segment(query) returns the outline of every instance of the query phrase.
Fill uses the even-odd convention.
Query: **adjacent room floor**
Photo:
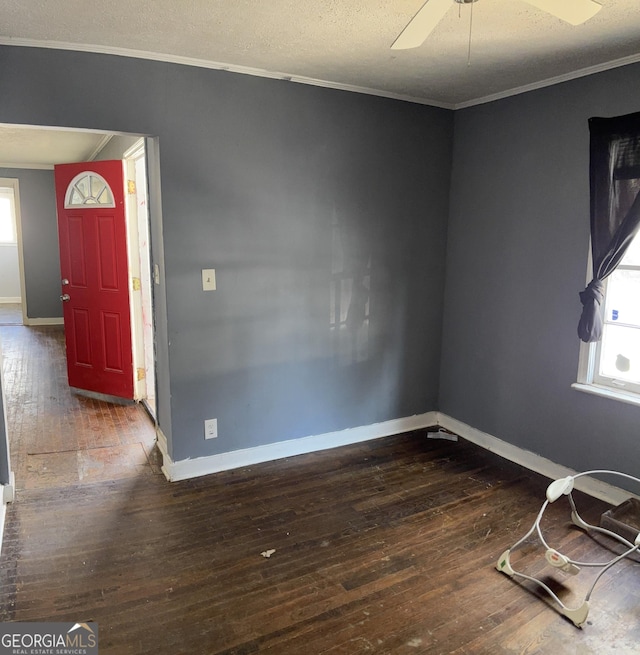
[[[22,325],[23,321],[22,312],[22,306],[17,303],[0,303],[0,326],[9,325]]]
[[[64,350],[64,334],[62,326],[35,328],[16,326],[0,328],[0,340],[4,357],[3,370],[7,396],[6,407],[13,469],[16,475],[18,492],[39,489],[56,489],[67,486],[151,475],[155,435],[152,422],[141,406],[112,404],[72,394],[68,388]]]
[[[1,327],[8,422],[17,487],[17,501],[9,506],[0,563],[0,621],[97,621],[102,654],[294,654],[421,653],[469,655],[635,653],[640,642],[640,563],[624,561],[607,574],[595,591],[588,623],[579,630],[532,593],[493,569],[499,554],[527,530],[542,502],[547,481],[468,443],[428,439],[422,431],[171,484],[161,475],[153,442],[153,426],[139,406],[122,407],[74,396],[66,385],[62,328]],[[547,514],[545,525],[550,541],[565,553],[584,558],[607,558],[607,552],[568,524],[568,509],[558,501]],[[553,588],[569,601],[586,591],[592,572],[569,578],[553,573]],[[544,570],[543,552],[532,543],[522,552],[522,566],[539,575]],[[596,523],[606,505],[577,494],[584,517]]]

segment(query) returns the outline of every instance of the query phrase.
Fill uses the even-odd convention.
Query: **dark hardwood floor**
[[[119,407],[75,397],[65,387],[62,333],[56,328],[0,327],[4,352],[9,424],[18,489],[17,500],[8,509],[0,566],[0,619],[4,621],[97,621],[102,654],[326,654],[386,654],[621,654],[640,653],[640,562],[625,560],[607,573],[594,592],[589,622],[580,630],[549,607],[539,596],[494,570],[497,557],[529,528],[542,502],[548,481],[466,442],[430,440],[421,431],[171,484],[159,473],[150,424],[140,407]],[[606,560],[609,551],[568,524],[568,506],[561,500],[551,506],[543,524],[550,543],[565,554]],[[595,572],[584,571],[574,578],[553,572],[554,586],[568,600],[584,594]],[[536,574],[546,573],[543,550],[533,542],[518,554],[518,566]],[[577,493],[582,516],[596,523],[606,505]]]

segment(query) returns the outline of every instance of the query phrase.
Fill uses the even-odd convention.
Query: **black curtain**
[[[604,281],[615,269],[622,259],[640,225],[640,112],[616,118],[593,118],[589,119],[590,139],[590,213],[593,278],[585,290],[579,294],[583,309],[578,328],[578,335],[583,342],[592,342],[601,340],[603,326],[602,303],[604,296]]]

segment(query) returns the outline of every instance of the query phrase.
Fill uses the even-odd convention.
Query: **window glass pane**
[[[106,182],[101,176],[96,173],[83,173],[75,177],[68,187],[65,199],[65,207],[69,208],[86,205],[100,205],[114,207],[114,199],[111,190]]]
[[[95,196],[97,200],[98,204],[108,204],[112,202],[109,190],[105,184],[99,191]]]
[[[82,205],[84,200],[84,196],[77,190],[74,188],[71,192],[70,199],[68,203],[70,205]]]
[[[13,243],[16,241],[11,203],[10,199],[6,197],[0,197],[0,242],[5,243]]]
[[[78,197],[83,199],[90,195],[90,191],[88,182],[88,178],[86,176],[78,180],[77,180],[74,186],[77,191]]]
[[[107,187],[105,182],[101,178],[91,175],[90,174],[91,186],[91,196],[96,199],[97,204],[101,204],[106,201],[108,202],[108,195],[106,192]],[[104,195],[104,199],[100,201],[100,197]]]
[[[600,374],[607,377],[633,382],[640,383],[640,329],[617,325],[609,324],[604,327],[600,364]]]
[[[605,322],[618,323],[640,326],[640,271],[634,270],[622,270],[618,269],[609,276],[607,283],[605,310]]]

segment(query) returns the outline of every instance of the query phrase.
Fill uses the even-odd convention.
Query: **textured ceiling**
[[[0,167],[48,167],[56,163],[67,163],[90,160],[106,143],[110,137],[104,133],[85,131],[78,131],[21,127],[0,124]]]
[[[634,60],[640,52],[640,0],[599,0],[604,8],[588,22],[575,28],[519,0],[480,0],[472,5],[453,4],[445,18],[420,48],[400,51],[388,47],[422,5],[423,0],[163,0],[132,2],[128,0],[55,0],[2,0],[0,43],[79,45],[84,49],[139,51],[158,54],[163,58],[188,58],[236,67],[247,67],[289,76],[325,81],[333,84],[364,88],[450,107],[469,104],[491,96],[625,58]],[[471,61],[468,65],[469,21],[472,6]]]

